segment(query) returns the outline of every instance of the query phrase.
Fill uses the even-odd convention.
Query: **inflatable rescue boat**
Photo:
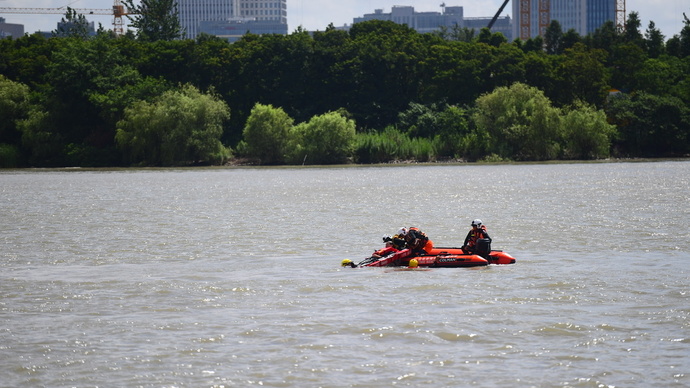
[[[393,253],[383,257],[377,257],[373,256],[365,259],[358,263],[354,263],[352,260],[346,259],[341,262],[342,266],[349,266],[353,268],[362,267],[409,266],[411,262],[420,267],[440,268],[444,267],[449,268],[471,267],[486,266],[490,264],[513,264],[517,261],[509,254],[500,250],[492,250],[483,255],[465,253],[461,248],[457,248],[436,247],[423,255],[408,255],[409,251],[404,250]]]

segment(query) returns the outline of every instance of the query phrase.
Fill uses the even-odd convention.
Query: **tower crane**
[[[505,7],[510,0],[505,0],[495,15],[491,20],[487,27],[490,30],[500,15],[503,11]]]
[[[518,35],[522,40],[526,40],[531,37],[532,29],[532,16],[534,8],[537,8],[538,14],[538,20],[534,21],[539,25],[538,33],[541,37],[544,35],[551,21],[552,5],[552,0],[513,0],[519,3],[517,8],[519,15],[514,15],[514,18],[519,20]],[[620,31],[625,30],[626,14],[626,0],[615,0],[615,24]],[[505,0],[489,24],[488,27],[490,30],[509,0]],[[533,7],[533,3],[538,6]]]
[[[86,9],[74,8],[73,10],[79,14],[90,15],[113,15],[113,28],[114,32],[117,36],[121,36],[124,32],[123,27],[124,26],[122,18],[123,16],[135,14],[122,5],[121,0],[115,0],[112,9]],[[66,10],[66,7],[54,8],[20,8],[0,7],[0,14],[6,13],[15,14],[64,14]]]

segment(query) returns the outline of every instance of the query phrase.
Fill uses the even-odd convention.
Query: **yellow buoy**
[[[349,266],[352,262],[352,260],[348,259],[344,259],[343,261],[342,259],[341,266],[346,267],[344,266]]]
[[[418,261],[415,259],[411,259],[409,262],[408,267],[411,268],[417,268],[418,266]]]

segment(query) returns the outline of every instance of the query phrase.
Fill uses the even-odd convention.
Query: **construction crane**
[[[518,2],[519,22],[520,24],[518,30],[520,39],[527,40],[531,38],[532,28],[532,22],[531,18],[532,12],[532,4],[538,1],[538,20],[535,22],[538,23],[538,34],[543,37],[551,22],[551,4],[552,0],[514,0]],[[615,24],[619,31],[624,31],[625,27],[626,9],[626,0],[615,0],[616,7],[615,12]],[[505,2],[488,27],[491,28],[491,26],[506,4]]]
[[[121,36],[124,32],[122,16],[125,16],[135,14],[127,9],[121,4],[121,0],[115,0],[112,9],[85,9],[73,8],[74,11],[80,14],[87,15],[113,15],[113,31],[117,36]],[[63,14],[67,11],[65,7],[55,8],[18,8],[0,7],[0,14],[6,13],[15,14]]]
[[[617,0],[616,3],[616,18],[615,22],[617,27],[620,31],[625,31],[626,15],[626,4],[625,0]]]
[[[490,30],[504,9],[507,4],[510,0],[505,0],[503,4],[501,6],[488,25],[487,28]]]

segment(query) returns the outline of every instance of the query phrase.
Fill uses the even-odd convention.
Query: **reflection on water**
[[[0,173],[0,292],[0,329],[1,386],[356,386],[566,386],[685,387],[690,385],[690,333],[687,278],[690,162],[651,163],[398,166],[373,167],[204,169],[94,171],[9,171]],[[399,226],[419,226],[440,246],[460,245],[474,217],[485,221],[497,247],[517,257],[517,265],[462,269],[442,269],[420,272],[339,268],[341,258],[361,259],[382,245],[380,235],[393,233]]]

